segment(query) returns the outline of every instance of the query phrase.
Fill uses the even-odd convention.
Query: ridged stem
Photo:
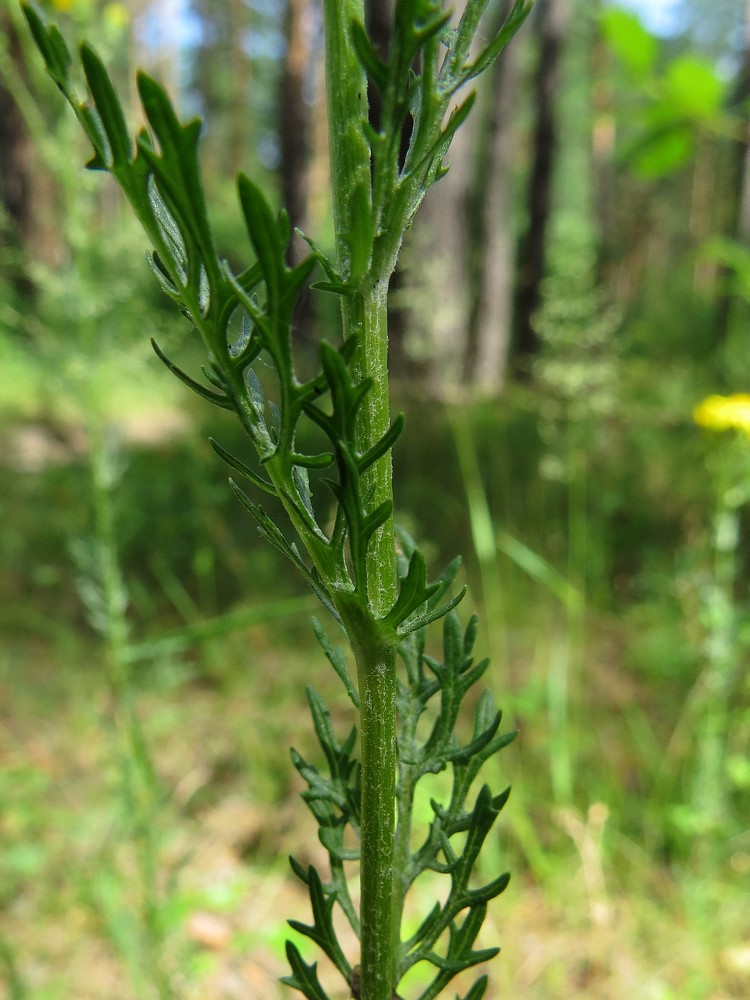
[[[368,546],[367,579],[356,583],[366,589],[367,615],[346,623],[356,660],[361,703],[362,802],[361,807],[361,979],[361,1000],[393,1000],[395,956],[392,905],[394,846],[394,808],[396,788],[396,697],[395,644],[382,641],[374,622],[391,608],[398,593],[393,522],[391,517],[377,532]],[[362,246],[368,227],[361,217],[370,210],[370,152],[363,128],[367,120],[367,81],[351,44],[350,27],[352,20],[365,21],[363,0],[325,0],[326,68],[332,193],[339,273],[354,286],[352,294],[341,299],[344,337],[358,336],[353,368],[356,380],[370,379],[373,383],[360,412],[357,433],[359,450],[363,452],[387,432],[390,422],[388,367],[387,296],[389,273],[372,273],[371,246]],[[392,499],[392,468],[390,452],[367,471],[365,485],[371,510]]]
[[[361,823],[361,1000],[391,1000],[394,989],[394,920],[392,910],[392,895],[394,859],[394,807],[396,791],[396,681],[395,644],[383,642],[372,623],[391,608],[397,595],[397,581],[393,521],[391,517],[373,537],[368,550],[366,589],[369,621],[347,623],[356,659],[361,703],[360,713],[362,784]],[[346,303],[347,317],[360,336],[353,366],[357,379],[369,378],[374,383],[363,404],[358,427],[359,448],[363,451],[383,435],[390,425],[387,342],[386,283],[381,282]],[[368,470],[366,484],[373,509],[385,501],[392,500],[392,466],[390,452]]]

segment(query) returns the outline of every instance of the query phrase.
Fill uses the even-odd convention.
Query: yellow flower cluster
[[[750,394],[743,394],[739,393],[727,396],[711,395],[704,399],[693,411],[693,418],[695,423],[702,427],[718,431],[733,429],[738,430],[750,437]]]
[[[58,13],[65,14],[77,13],[93,16],[97,9],[92,0],[50,0],[52,8]],[[106,3],[103,9],[105,22],[118,30],[127,26],[130,21],[130,15],[128,9],[123,3],[117,2]]]

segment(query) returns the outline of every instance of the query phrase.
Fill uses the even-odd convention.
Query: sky
[[[626,7],[637,13],[647,28],[654,33],[663,36],[672,34],[676,31],[678,24],[678,12],[679,0],[618,0],[618,6]]]

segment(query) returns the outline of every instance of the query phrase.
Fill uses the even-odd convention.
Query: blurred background
[[[394,407],[406,411],[407,429],[395,451],[398,518],[424,545],[433,573],[461,551],[496,699],[520,738],[490,770],[493,783],[513,783],[511,802],[483,863],[487,873],[512,870],[510,889],[493,903],[483,941],[504,947],[491,969],[490,999],[747,1000],[750,994],[750,683],[748,679],[750,446],[750,314],[750,12],[744,0],[538,0],[534,14],[479,87],[477,109],[451,149],[452,170],[429,195],[403,251],[391,294]],[[90,154],[31,46],[14,0],[0,0],[0,983],[6,1000],[252,1000],[281,996],[287,916],[307,920],[308,900],[288,872],[290,851],[306,864],[322,858],[287,748],[315,757],[303,690],[311,682],[326,696],[342,733],[353,723],[309,625],[315,604],[233,499],[207,436],[242,454],[238,428],[175,381],[151,353],[149,336],[180,364],[199,372],[201,349],[147,273],[144,239],[109,179],[81,169]],[[320,0],[56,0],[42,5],[72,40],[87,36],[106,58],[136,128],[140,120],[132,74],[141,65],[167,84],[184,116],[205,116],[203,163],[218,242],[231,262],[247,259],[232,179],[239,169],[252,175],[320,245],[331,246]],[[321,294],[306,301],[294,331],[303,354],[338,336],[336,304]],[[371,32],[387,47],[389,3],[370,2]],[[437,887],[426,886],[410,920],[425,912]],[[504,13],[498,3],[489,10],[488,34]]]

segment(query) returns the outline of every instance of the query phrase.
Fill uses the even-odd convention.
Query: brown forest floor
[[[287,869],[288,853],[323,865],[312,822],[297,794],[301,787],[286,751],[291,741],[303,752],[312,752],[305,707],[295,691],[299,672],[283,671],[262,630],[242,635],[241,648],[253,650],[253,672],[221,684],[185,678],[174,666],[139,694],[139,708],[163,789],[161,866],[176,877],[163,912],[170,938],[183,952],[165,951],[165,962],[177,970],[177,995],[185,1000],[267,1000],[291,994],[276,981],[287,972],[283,951],[287,916],[307,920],[308,900]],[[0,675],[0,760],[3,808],[0,817],[0,940],[5,941],[7,977],[3,1000],[142,1000],[123,971],[133,886],[137,881],[129,847],[117,844],[116,799],[118,783],[107,719],[107,694],[95,666],[80,664],[64,672],[48,659],[48,649],[6,644]],[[488,999],[564,1000],[570,997],[612,1000],[747,1000],[750,996],[750,873],[739,860],[732,880],[704,881],[661,869],[639,846],[608,827],[606,807],[595,803],[586,817],[570,810],[546,812],[550,863],[542,879],[525,870],[518,850],[519,830],[506,823],[495,846],[497,855],[507,848],[515,874],[507,893],[493,903],[482,941],[502,944],[503,954],[493,963]],[[120,952],[106,931],[105,911],[120,937]]]

